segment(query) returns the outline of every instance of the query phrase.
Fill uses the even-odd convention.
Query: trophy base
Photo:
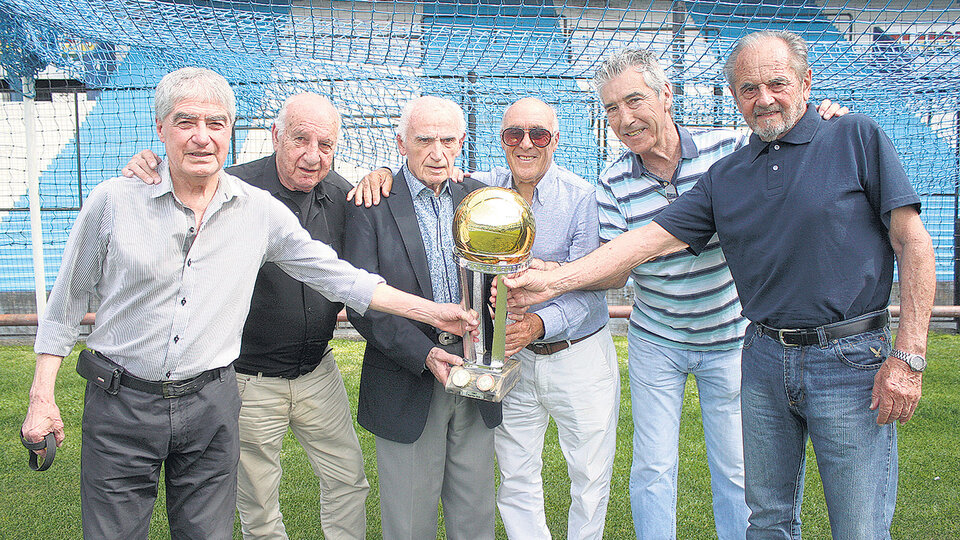
[[[446,392],[485,401],[500,402],[519,380],[520,374],[520,361],[510,358],[506,358],[502,367],[495,368],[481,364],[476,364],[467,362],[460,366],[452,367],[445,386]]]

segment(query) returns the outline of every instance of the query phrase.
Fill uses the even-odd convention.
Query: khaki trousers
[[[320,515],[324,536],[328,539],[365,539],[366,519],[365,501],[369,488],[365,475],[363,460],[343,382],[332,353],[328,353],[314,371],[294,379],[237,374],[242,403],[239,420],[240,432],[240,450],[237,505],[244,539],[287,539],[279,504],[279,489],[281,470],[279,457],[283,439],[289,426],[305,451],[320,484]]]

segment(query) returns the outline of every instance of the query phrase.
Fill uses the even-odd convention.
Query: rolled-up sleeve
[[[51,291],[46,308],[39,320],[34,349],[36,353],[64,356],[70,353],[79,336],[79,328],[82,318],[86,314],[99,282],[112,228],[113,216],[109,194],[109,182],[104,182],[96,187],[89,195],[79,213],[67,240],[57,278]]]

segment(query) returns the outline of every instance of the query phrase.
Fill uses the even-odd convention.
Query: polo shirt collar
[[[693,159],[699,157],[699,150],[691,134],[685,127],[675,124],[680,138],[681,152],[681,159]]]
[[[775,140],[794,145],[806,144],[812,141],[819,128],[822,119],[814,106],[807,104],[805,113],[789,131],[781,137]],[[762,141],[754,132],[750,135],[749,148],[751,160],[755,160],[770,143]]]
[[[699,157],[699,150],[690,132],[684,127],[674,122],[674,125],[680,140],[681,160],[690,160]],[[635,169],[633,176],[638,177],[642,174],[648,172],[639,155],[630,151],[633,157]]]

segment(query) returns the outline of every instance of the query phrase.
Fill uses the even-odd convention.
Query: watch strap
[[[921,372],[926,368],[926,359],[921,355],[909,353],[899,350],[893,349],[890,354],[890,355],[905,362],[912,371]],[[914,364],[919,364],[919,367],[918,367]],[[918,358],[920,362],[916,362]]]

